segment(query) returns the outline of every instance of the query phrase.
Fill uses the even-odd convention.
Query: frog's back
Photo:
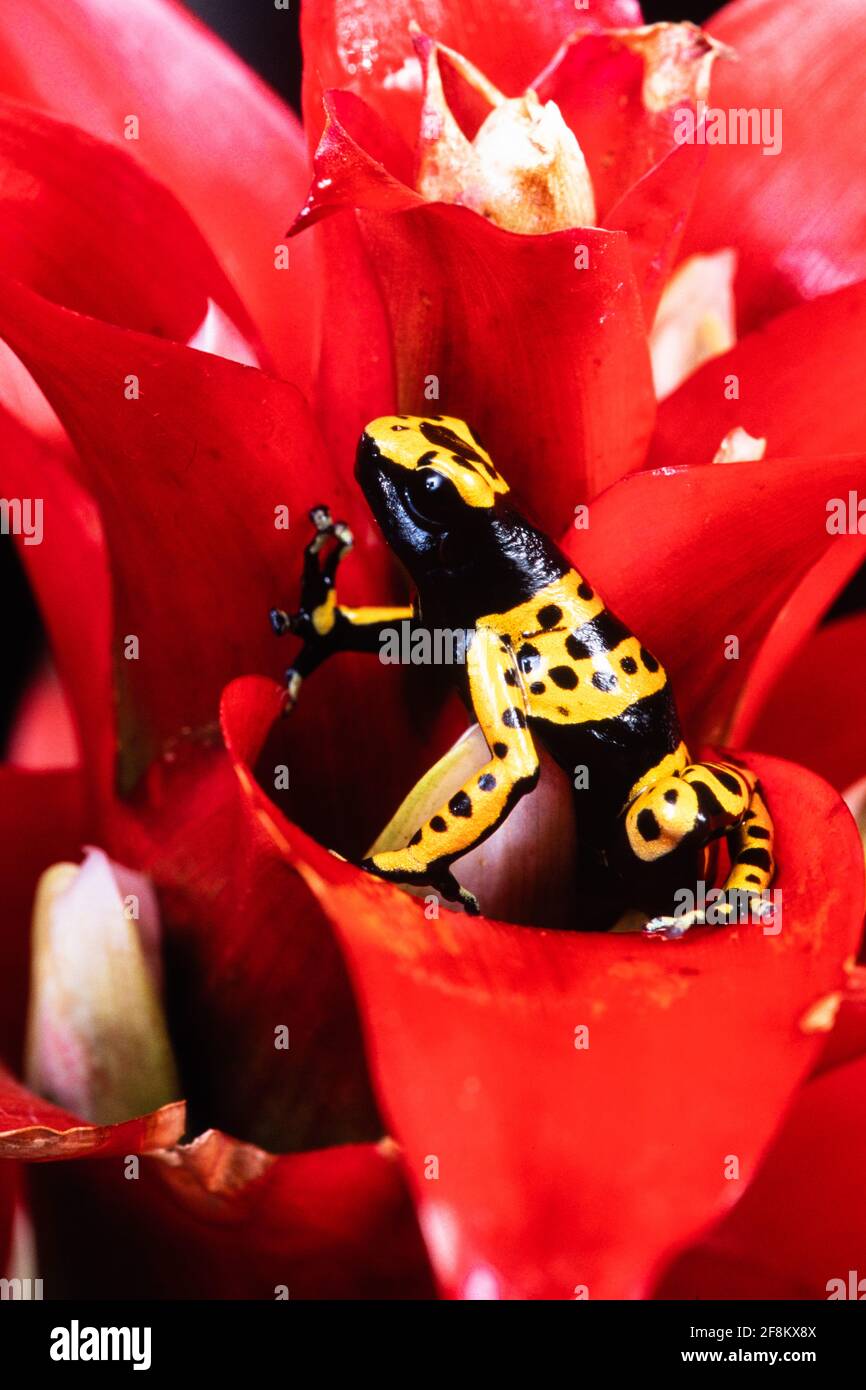
[[[686,753],[667,676],[661,663],[608,607],[590,583],[574,569],[569,569],[511,609],[482,616],[478,625],[493,628],[512,651],[516,670],[512,678],[522,686],[529,721],[540,740],[575,781],[578,811],[616,814],[643,773],[669,757],[672,767],[686,764]],[[588,785],[576,774],[585,768]]]

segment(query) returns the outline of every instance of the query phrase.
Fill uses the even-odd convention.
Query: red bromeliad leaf
[[[781,673],[766,699],[750,735],[755,745],[770,753],[794,759],[818,773],[842,792],[866,775],[866,725],[859,717],[845,717],[849,694],[866,689],[866,615],[861,613],[838,620],[816,631]]]
[[[573,1297],[576,1286],[588,1286],[591,1297],[641,1296],[657,1260],[724,1206],[732,1194],[723,1174],[727,1154],[737,1153],[745,1174],[752,1169],[790,1095],[813,1061],[821,1041],[798,1026],[807,1009],[840,980],[841,965],[860,931],[863,892],[861,843],[847,810],[827,785],[788,763],[749,759],[761,778],[776,817],[784,925],[775,937],[754,927],[698,932],[672,950],[642,938],[538,932],[450,914],[428,921],[418,903],[333,858],[285,820],[250,778],[275,698],[265,682],[239,682],[223,707],[224,728],[250,807],[316,892],[344,945],[362,1006],[370,1059],[383,1105],[406,1155],[407,1170],[440,1285],[451,1296]],[[802,852],[804,827],[831,824],[834,842],[833,877],[814,856]],[[590,1047],[577,1047],[577,1029],[589,1028]]]
[[[186,1149],[169,1149],[184,1131],[184,1105],[165,1106],[154,1114],[114,1126],[94,1126],[31,1093],[0,1066],[0,1258],[6,1239],[18,1166],[13,1161],[114,1155],[112,1162],[77,1163],[33,1179],[40,1257],[56,1291],[66,1276],[70,1292],[92,1287],[106,1294],[165,1296],[168,1282],[175,1295],[273,1297],[276,1284],[288,1283],[292,1296],[424,1296],[430,1289],[426,1261],[393,1151],[379,1144],[280,1159],[221,1135],[208,1135]],[[299,878],[280,861],[280,897],[274,871],[268,896],[265,867],[242,875],[232,848],[257,828],[236,818],[221,837],[219,788],[196,767],[192,779],[199,797],[179,796],[175,777],[165,804],[152,797],[159,851],[155,864],[169,931],[168,954],[176,990],[187,984],[181,965],[194,928],[207,937],[211,956],[198,993],[187,995],[178,1014],[223,1004],[228,1036],[208,1061],[217,1068],[235,1044],[236,1072],[274,1046],[274,1036],[255,1038],[255,1020],[265,1019],[290,971],[297,981],[290,1012],[291,1050],[280,1057],[284,1109],[297,1104],[305,1079],[322,1110],[333,1099],[346,1105],[345,1125],[354,1117],[346,1084],[336,1097],[319,1093],[327,1062],[314,1077],[304,1061],[307,1027],[326,983],[340,973],[314,1041],[350,1076],[353,1060],[341,1054],[351,1046],[362,1065],[355,1015],[353,1042],[341,1021],[338,1006],[351,998],[326,920]],[[26,955],[30,907],[36,876],[50,861],[76,856],[81,839],[78,779],[70,774],[32,774],[5,767],[0,806],[11,822],[2,838],[10,861],[3,870],[4,930],[2,938],[3,1023],[10,1026],[26,998]],[[220,1074],[228,1109],[247,1085],[260,1127],[273,1123],[278,1079],[273,1075],[269,1111],[259,1068],[241,1075]],[[71,1218],[79,1231],[85,1206],[94,1230],[110,1234],[109,1249],[59,1236]],[[130,1198],[128,1155],[160,1150],[143,1169]],[[293,881],[304,896],[306,960],[299,951]],[[178,908],[187,893],[198,916],[191,922]],[[234,803],[239,797],[238,781],[222,760]],[[59,1203],[46,1220],[45,1192]],[[246,1009],[247,993],[255,993],[256,1017]],[[18,1054],[22,1019],[9,1050]],[[182,821],[187,823],[187,843],[179,845]],[[226,878],[235,896],[225,902]],[[275,949],[263,949],[268,933]]]
[[[839,995],[829,997],[825,1012],[820,1012],[816,1021],[827,1029],[826,1042],[813,1071],[816,1076],[866,1056],[866,965],[847,962],[844,985]],[[863,954],[862,942],[859,954]]]
[[[785,1123],[736,1206],[721,1223],[675,1261],[661,1281],[656,1297],[683,1299],[793,1299],[864,1298],[866,1284],[860,1284],[866,1264],[866,1208],[862,1198],[863,1174],[866,1164],[866,1057],[815,1079],[802,1089]]]
[[[29,972],[30,922],[34,891],[40,874],[56,860],[77,856],[87,831],[83,808],[83,792],[80,774],[73,770],[46,772],[26,771],[3,763],[0,767],[0,899],[4,905],[0,929],[0,1058],[16,1068],[21,1064]]]
[[[323,331],[314,398],[320,427],[330,453],[347,472],[351,470],[358,436],[368,421],[392,410],[395,395],[392,335],[380,289],[354,213],[348,213],[317,228],[319,251],[325,265]],[[380,123],[373,112],[349,93],[331,93],[329,99],[335,114],[344,107],[353,113],[375,155],[398,169],[394,200],[401,207],[411,192],[403,183],[410,177],[411,156],[407,148]],[[361,149],[344,133],[338,119],[330,119],[324,137],[350,188],[362,187],[370,164]],[[328,185],[316,189],[318,198],[328,199]],[[390,176],[383,169],[380,177],[384,186]],[[306,207],[299,217],[309,217]]]
[[[764,155],[759,143],[712,145],[695,211],[686,235],[685,254],[735,244],[739,257],[736,297],[744,330],[798,301],[838,288],[866,276],[866,241],[862,201],[851,194],[866,174],[866,112],[861,98],[866,76],[865,46],[850,39],[861,32],[864,12],[861,0],[843,0],[833,5],[815,5],[809,0],[737,0],[711,19],[708,28],[713,37],[735,48],[740,62],[719,64],[713,79],[712,106],[725,113],[744,109],[777,121],[782,147],[777,155]]]
[[[118,141],[175,193],[194,218],[249,308],[279,371],[303,389],[312,381],[320,285],[311,246],[298,246],[288,269],[281,269],[274,249],[283,243],[287,212],[303,198],[309,177],[303,136],[295,116],[215,37],[171,0],[137,0],[134,20],[111,0],[70,0],[59,10],[52,0],[6,0],[0,9],[0,91],[55,113],[101,138]]]
[[[557,48],[577,27],[596,28],[641,24],[637,0],[600,0],[588,10],[576,11],[573,0],[507,0],[494,11],[482,0],[444,6],[437,0],[378,0],[360,7],[351,0],[309,0],[302,8],[302,39],[305,61],[304,117],[311,139],[316,140],[322,125],[321,92],[332,87],[349,87],[363,96],[414,146],[421,93],[421,70],[412,45],[410,22],[415,21],[425,33],[464,54],[508,96],[517,96],[547,64]]]
[[[674,259],[706,150],[700,145],[675,146],[673,135],[674,110],[694,106],[707,92],[712,53],[710,41],[692,26],[660,25],[638,30],[597,31],[605,16],[592,15],[569,42],[572,25],[560,36],[567,40],[556,54],[551,47],[542,61],[544,71],[533,84],[542,101],[556,100],[582,144],[595,185],[601,226],[626,230],[648,323]],[[330,110],[317,166],[314,208],[346,200],[364,176],[352,147],[355,141],[407,185],[414,185],[411,153],[418,136],[418,60],[406,46],[407,32],[396,32],[397,52],[403,54],[400,80],[382,79],[389,44],[378,24],[374,41],[359,34],[366,20],[355,15],[344,27],[365,58],[347,61],[344,49],[336,66],[328,54],[316,65],[308,63],[305,110],[311,139],[320,130],[323,111],[319,77],[352,86],[350,91],[325,93],[324,104]],[[379,185],[380,207],[417,205],[420,199],[410,191],[401,191],[380,172],[369,168],[367,177]],[[321,6],[307,22],[311,37],[305,46],[309,55],[332,20],[340,30],[344,22]],[[490,68],[460,38],[449,40],[474,60],[497,81],[497,53]],[[353,94],[361,91],[374,108],[390,119],[389,128],[375,132],[375,116]],[[334,106],[352,128],[353,141],[334,131]],[[459,118],[461,85],[451,81],[448,97]],[[324,344],[343,335],[326,323]],[[388,158],[398,141],[404,148],[398,159]],[[526,47],[510,52],[525,63]],[[430,32],[443,39],[434,15]],[[536,36],[542,32],[541,16],[534,15]],[[452,72],[447,61],[443,65],[444,82]],[[330,243],[339,242],[338,234],[328,229]],[[355,232],[344,222],[347,238]]]
[[[391,334],[380,289],[354,215],[349,213],[316,229],[320,253],[327,268],[324,283],[325,312],[315,398],[321,431],[333,455],[348,472],[352,466],[357,438],[368,421],[394,408],[394,370]],[[408,178],[409,152],[377,120],[373,112],[348,93],[330,93],[335,113],[345,106],[354,114],[376,154],[399,169],[398,179]],[[333,159],[341,165],[350,189],[363,186],[369,164],[362,150],[344,134],[338,119],[331,119],[323,139],[328,142]],[[402,207],[410,191],[392,178],[396,191],[395,202]],[[328,183],[317,188],[317,197],[328,199]],[[310,216],[307,203],[296,221]],[[391,177],[382,169],[383,184]]]
[[[436,378],[439,409],[471,420],[517,492],[522,494],[543,525],[561,530],[579,502],[642,463],[655,408],[641,306],[625,235],[588,228],[529,237],[502,230],[464,207],[424,203],[402,179],[399,153],[374,116],[357,98],[331,93],[328,128],[317,153],[312,194],[293,231],[339,208],[358,207],[363,234],[389,315],[395,355],[397,410],[413,413],[430,412],[430,380]],[[527,402],[532,414],[531,440],[527,438]]]
[[[88,770],[86,793],[110,786],[116,745],[115,723],[111,695],[111,599],[106,547],[96,506],[73,476],[71,450],[36,439],[0,408],[0,484],[6,497],[39,496],[43,507],[42,536],[38,546],[19,536],[18,552],[40,607],[57,668],[75,717],[83,764]]]
[[[708,362],[660,405],[649,461],[656,466],[706,462],[712,459],[724,435],[739,425],[758,438],[766,438],[768,457],[796,454],[822,456],[866,449],[866,405],[863,400],[861,363],[866,352],[866,280],[791,310],[742,340],[727,353]]]
[[[425,199],[412,186],[412,154],[409,146],[383,122],[374,110],[351,92],[329,90],[324,97],[326,123],[315,154],[314,169],[316,176],[307,199],[291,231],[296,232],[332,212],[349,207],[370,205],[380,212],[400,211],[425,207]]]
[[[67,313],[9,283],[0,289],[0,328],[47,390],[79,449],[82,479],[95,498],[108,540],[114,599],[114,674],[119,691],[126,788],[156,752],[176,756],[179,740],[208,738],[224,683],[244,670],[278,671],[291,662],[295,641],[277,642],[266,617],[270,604],[295,608],[299,598],[302,547],[311,533],[305,512],[322,500],[353,524],[358,516],[356,551],[340,570],[339,591],[342,601],[383,602],[397,596],[386,548],[373,535],[368,509],[323,455],[310,415],[294,388],[248,368]],[[346,656],[317,675],[317,698],[304,700],[285,730],[293,796],[307,806],[311,830],[347,852],[363,853],[352,832],[373,839],[409,786],[435,728],[428,672],[402,668],[397,679],[376,659]],[[52,539],[32,566],[40,599],[46,602],[54,649],[90,753],[98,748],[100,761],[89,769],[106,798],[114,713],[105,703],[107,598],[96,536],[74,552],[93,515],[80,490],[53,459],[16,435],[17,471],[39,466]],[[357,817],[343,790],[349,766],[365,787],[364,816]],[[85,587],[88,642],[70,619],[69,602]],[[382,767],[381,739],[399,740],[404,758]],[[357,710],[369,710],[369,739],[356,738]],[[290,531],[275,528],[275,509],[289,507]],[[139,660],[124,659],[128,636],[139,637]],[[138,377],[140,397],[127,400],[123,383]]]
[[[342,601],[383,602],[397,596],[391,565],[361,498],[327,462],[304,404],[295,389],[253,370],[64,312],[9,283],[0,290],[0,327],[48,391],[79,449],[82,479],[95,498],[107,536],[114,594],[114,664],[124,739],[126,788],[156,751],[175,756],[179,740],[207,738],[225,681],[248,669],[277,670],[290,663],[296,644],[276,642],[267,619],[270,603],[297,606],[302,547],[311,533],[305,511],[322,500],[358,527],[356,552],[340,571],[339,591]],[[354,831],[372,840],[405,792],[436,729],[428,672],[402,668],[398,677],[371,658],[346,656],[317,675],[318,699],[306,699],[286,728],[293,795],[307,805],[311,828],[339,848],[360,854],[366,846],[349,839]],[[54,535],[32,567],[39,597],[46,602],[54,649],[82,729],[89,729],[101,759],[91,771],[105,799],[114,714],[104,703],[106,595],[92,508],[52,454],[40,453],[19,433],[14,439],[18,470],[38,465]],[[70,619],[71,577],[87,591],[88,642]],[[349,765],[365,787],[364,816],[358,818],[343,790]],[[379,744],[382,738],[399,739],[405,756],[383,770]],[[369,739],[356,739],[357,710],[369,710]],[[275,508],[289,507],[291,530],[275,529]],[[123,659],[127,636],[139,637],[139,660]],[[140,399],[126,400],[123,383],[132,376],[139,380]]]
[[[127,786],[132,775],[171,739],[212,722],[223,683],[242,670],[278,668],[284,663],[267,619],[268,604],[295,597],[307,508],[322,499],[345,511],[346,491],[324,458],[306,407],[295,389],[260,373],[204,354],[68,313],[7,281],[0,292],[0,330],[45,389],[79,450],[82,479],[97,501],[108,540],[114,592],[114,646]],[[276,524],[279,508],[289,507],[292,540]],[[127,636],[138,638],[138,659],[128,659]],[[375,575],[378,555],[365,569]]]
[[[56,1296],[146,1298],[271,1298],[429,1298],[433,1288],[421,1240],[392,1144],[354,1145],[278,1158],[212,1130],[189,1145],[141,1159],[139,1181],[127,1181],[122,1160],[43,1166],[31,1173],[40,1264]],[[87,1243],[80,1240],[82,1226],[91,1233]]]
[[[842,546],[831,544],[791,592],[767,634],[748,679],[737,700],[729,727],[729,741],[735,744],[748,743],[754,745],[752,730],[778,674],[822,621],[832,602],[845,588],[861,567],[866,549],[864,538],[851,535]]]
[[[864,558],[866,536],[827,534],[827,497],[845,496],[863,475],[864,456],[821,459],[779,459],[648,472],[624,480],[592,504],[589,529],[570,533],[563,545],[576,564],[601,591],[609,605],[667,665],[687,735],[696,742],[728,742],[734,715],[744,725],[755,709],[751,688],[764,692],[783,665]],[[646,537],[649,545],[620,546],[612,544],[612,537]],[[737,657],[726,656],[732,637],[738,639]]]
[[[700,146],[684,144],[671,151],[622,196],[609,210],[606,220],[607,226],[627,232],[631,259],[637,283],[641,291],[645,322],[652,324],[660,298],[671,272],[703,163],[704,151]]]
[[[398,408],[412,414],[430,410],[424,382],[431,373],[438,377],[441,407],[472,422],[531,514],[554,533],[566,525],[576,506],[642,463],[655,411],[639,295],[630,266],[627,237],[592,229],[528,238],[498,229],[466,209],[433,205],[419,212],[362,219],[394,327]],[[575,268],[576,246],[587,248],[590,269]]]
[[[659,24],[633,31],[595,33],[578,31],[563,47],[535,85],[540,101],[555,100],[566,122],[577,137],[592,178],[599,226],[627,230],[638,281],[644,291],[645,320],[650,323],[664,283],[670,273],[706,154],[706,145],[675,143],[676,122],[707,98],[715,45],[699,30],[690,25]]]
[[[861,451],[866,443],[866,411],[863,407],[857,365],[866,349],[863,324],[866,307],[865,281],[799,306],[749,335],[728,353],[706,364],[661,405],[649,460],[660,467],[697,462],[713,457],[721,439],[739,424],[766,440],[769,457],[790,453],[813,456],[809,491],[827,523],[830,499],[845,500],[863,475],[852,461],[835,460],[832,472],[825,472],[825,455]],[[857,567],[863,539],[855,534],[846,544],[828,544],[822,559],[809,570],[807,552],[802,555],[802,581],[785,603],[756,661],[725,736],[734,742],[755,741],[750,731],[775,677]],[[774,521],[772,503],[750,520],[751,537],[766,546],[765,526]],[[842,490],[834,491],[834,477]],[[807,459],[797,467],[808,469]]]
[[[185,1123],[185,1107],[183,1102],[172,1102],[145,1116],[115,1124],[103,1125],[92,1124],[35,1095],[0,1067],[0,1158],[36,1161],[99,1154],[123,1155],[160,1148],[176,1143],[183,1134]]]
[[[127,153],[39,112],[0,99],[0,251],[4,272],[58,303],[117,324],[185,342],[194,335],[206,314],[210,298],[253,340],[255,332],[237,296],[192,220],[167,190],[148,175]]]
[[[392,410],[395,396],[393,353],[390,329],[380,289],[354,213],[346,212],[341,218],[326,222],[316,229],[321,254],[328,269],[324,287],[324,322],[314,397],[319,428],[330,454],[347,472],[351,469],[358,437],[368,422]]]
[[[287,865],[261,827],[247,815],[236,777],[224,752],[180,749],[172,764],[157,764],[143,782],[140,819],[114,822],[112,851],[147,872],[158,892],[167,963],[169,1020],[194,1132],[215,1126],[274,1152],[375,1138],[383,1134],[365,1065],[357,1014],[345,967],[324,914],[300,876]],[[269,769],[269,785],[274,783],[273,761]],[[277,716],[279,697],[270,709]]]

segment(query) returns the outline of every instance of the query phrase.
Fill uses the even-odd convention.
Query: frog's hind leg
[[[668,917],[654,917],[645,927],[646,934],[676,940],[694,926],[722,926],[755,917],[759,920],[769,920],[774,910],[765,894],[777,869],[773,854],[773,823],[758,781],[748,769],[728,763],[696,763],[684,770],[683,779],[694,789],[702,822],[697,824],[694,832],[706,842],[721,832],[726,834],[731,863],[726,879],[707,906]],[[720,781],[727,798],[724,806],[716,794]],[[709,805],[708,788],[719,806]]]
[[[733,921],[737,921],[738,911],[755,912],[764,920],[772,919],[772,906],[765,894],[773,879],[775,871],[773,824],[759,782],[754,782],[748,808],[741,821],[728,835],[731,863],[730,870],[723,886],[726,901],[720,904],[721,913]]]
[[[518,801],[535,787],[539,774],[539,759],[528,724],[525,701],[511,650],[495,633],[480,627],[474,632],[467,654],[467,672],[471,699],[479,724],[492,755],[489,761],[466,779],[460,789],[421,823],[404,848],[373,853],[361,863],[364,869],[395,882],[432,885],[447,899],[461,902],[466,912],[477,913],[479,909],[473,895],[459,885],[450,868],[454,861],[488,838],[510,813]]]

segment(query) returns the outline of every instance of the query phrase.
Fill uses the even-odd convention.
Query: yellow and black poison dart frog
[[[309,513],[316,529],[305,553],[300,612],[271,611],[274,630],[299,635],[304,643],[287,676],[287,708],[295,702],[303,678],[338,650],[378,652],[383,632],[404,619],[431,629],[469,630],[465,665],[453,668],[489,746],[489,761],[397,850],[379,853],[364,861],[363,868],[390,881],[431,886],[475,913],[478,902],[454,877],[452,864],[496,831],[520,798],[534,790],[539,774],[539,744],[573,777],[575,768],[587,768],[586,785],[574,790],[581,892],[586,904],[579,927],[608,928],[629,908],[649,914],[648,933],[674,938],[706,918],[701,908],[671,916],[675,893],[711,872],[713,842],[727,835],[731,864],[714,920],[733,920],[741,909],[761,911],[774,871],[772,822],[754,774],[732,760],[692,764],[682,738],[672,693],[663,666],[609,609],[591,583],[573,568],[557,546],[513,508],[507,484],[470,428],[457,418],[397,415],[376,419],[364,430],[357,452],[356,476],[387,542],[411,576],[417,594],[411,607],[348,608],[337,604],[335,573],[351,544],[351,532],[322,506]]]

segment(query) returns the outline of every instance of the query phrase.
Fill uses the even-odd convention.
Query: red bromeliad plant
[[[845,710],[863,664],[865,618],[817,626],[865,554],[864,536],[828,532],[827,503],[858,489],[866,459],[866,409],[857,371],[866,335],[866,228],[854,189],[863,161],[862,57],[844,37],[864,8],[736,0],[708,26],[643,26],[632,0],[604,0],[583,13],[569,0],[489,4],[307,0],[303,14],[306,146],[294,118],[210,37],[164,0],[141,0],[121,14],[106,0],[6,0],[0,12],[0,423],[4,496],[43,500],[42,543],[19,549],[44,618],[65,703],[41,683],[22,710],[3,778],[0,1245],[25,1197],[36,1229],[41,1269],[51,1295],[576,1297],[818,1296],[864,1257],[863,1204],[852,1201],[865,1152],[866,1016],[858,954],[864,902],[862,841],[839,793],[866,772],[862,727]],[[461,730],[460,712],[424,673],[348,656],[318,672],[285,722],[266,610],[292,596],[309,506],[325,498],[359,539],[343,597],[363,601],[405,596],[350,480],[353,443],[369,417],[431,406],[476,424],[521,499],[668,668],[691,745],[732,746],[760,775],[777,826],[781,931],[701,929],[679,944],[552,929],[580,908],[564,896],[573,847],[551,776],[479,853],[486,919],[440,914],[354,867],[413,783]],[[782,151],[677,139],[678,112],[704,123],[712,107],[782,111]],[[71,757],[55,734],[67,706],[75,732]],[[827,1203],[850,1192],[843,1229]]]

